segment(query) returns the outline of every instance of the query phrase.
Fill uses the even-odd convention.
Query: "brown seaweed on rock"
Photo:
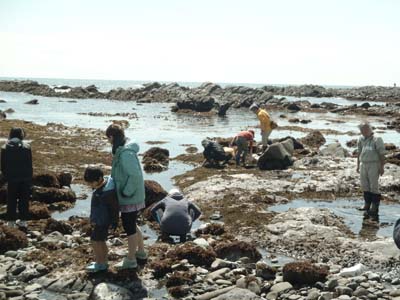
[[[12,228],[4,225],[0,225],[0,254],[2,254],[10,250],[16,250],[27,247],[28,245],[28,241],[27,237],[25,233],[15,228]]]

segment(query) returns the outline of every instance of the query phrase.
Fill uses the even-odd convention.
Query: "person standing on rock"
[[[180,242],[185,242],[187,233],[189,233],[192,227],[192,223],[200,217],[201,213],[200,209],[193,203],[184,198],[183,194],[177,189],[171,189],[166,197],[157,203],[151,210],[151,214],[153,217],[160,225],[163,240],[168,240],[170,235],[175,235],[180,237]]]
[[[119,212],[119,206],[116,194],[115,185],[111,176],[104,176],[102,169],[98,167],[89,167],[85,169],[84,180],[93,190],[91,201],[90,221],[93,227],[90,237],[95,258],[95,261],[90,264],[86,267],[86,272],[94,273],[108,270],[108,250],[106,242],[110,225],[112,229],[116,229],[118,224]]]
[[[381,196],[379,190],[379,176],[383,176],[384,172],[385,156],[386,150],[382,138],[375,136],[371,126],[368,122],[360,124],[359,128],[362,135],[359,139],[358,144],[357,171],[360,175],[361,187],[363,191],[364,201],[364,206],[359,209],[365,211],[364,215],[366,218],[370,218],[374,221],[378,221],[378,215]]]
[[[269,114],[266,110],[262,109],[256,104],[255,103],[250,106],[250,110],[256,114],[260,122],[261,133],[262,139],[262,143],[264,150],[268,145],[268,139],[272,131],[271,122],[271,118]]]
[[[250,147],[250,156],[252,155],[253,147],[253,142],[255,133],[253,130],[243,131],[242,131],[237,134],[232,140],[230,144],[230,147],[237,146],[235,158],[236,160],[236,164],[238,167],[240,163],[240,159],[242,159],[242,163],[244,167],[246,163],[246,158]]]
[[[32,154],[30,145],[23,141],[26,136],[25,132],[23,128],[12,128],[10,131],[8,140],[1,150],[1,171],[8,183],[7,198],[7,212],[8,224],[11,228],[16,226],[17,212],[17,204],[20,218],[19,226],[23,227],[27,226],[26,220],[29,218],[29,201],[31,194],[31,189],[33,173],[32,160]]]
[[[128,239],[128,255],[115,267],[120,270],[125,269],[132,269],[137,267],[137,258],[143,260],[147,259],[147,254],[144,249],[143,235],[140,228],[136,225],[138,212],[145,207],[145,191],[143,173],[137,154],[139,150],[138,144],[133,142],[128,143],[122,127],[116,124],[111,124],[106,131],[106,135],[109,141],[112,145],[112,151],[113,155],[111,176],[115,182],[118,200],[121,213],[122,224]]]

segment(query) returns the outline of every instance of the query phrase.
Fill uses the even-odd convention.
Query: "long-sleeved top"
[[[119,206],[115,186],[113,179],[109,176],[104,176],[104,185],[97,189],[93,191],[91,200],[91,204],[90,221],[95,224],[99,226],[107,226],[118,222],[119,214]]]
[[[260,122],[260,126],[262,131],[267,131],[271,130],[271,121],[270,116],[267,111],[266,111],[263,109],[259,109],[258,113],[257,111],[257,116]]]
[[[358,150],[360,162],[369,163],[374,162],[378,162],[381,160],[381,156],[385,155],[386,152],[384,144],[382,138],[373,135],[367,138],[366,139],[363,135],[358,141]]]
[[[173,197],[168,196],[160,201],[151,209],[151,213],[154,219],[159,221],[161,229],[161,231],[167,233],[171,235],[181,235],[186,234],[191,231],[192,222],[199,218],[201,214],[200,209],[194,204],[183,197],[183,195]],[[161,219],[162,220],[158,220],[157,212],[160,208],[163,212]]]
[[[5,146],[2,147],[1,152],[1,170],[3,175],[7,181],[11,182],[28,181],[32,180],[33,173],[31,148],[28,144],[17,138],[13,138],[8,141]]]

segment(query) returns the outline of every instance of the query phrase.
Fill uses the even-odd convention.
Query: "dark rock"
[[[226,116],[226,114],[229,108],[231,107],[232,103],[229,102],[219,106],[218,111],[218,116]]]
[[[7,117],[6,113],[0,110],[0,120],[3,120],[7,118]]]
[[[32,182],[33,184],[34,185],[42,187],[47,187],[60,188],[60,184],[56,176],[57,175],[51,174],[39,174],[41,175],[37,175],[33,176]]]
[[[29,206],[30,215],[30,219],[34,220],[47,219],[51,217],[51,215],[49,209],[48,209],[46,204],[38,203],[34,203]]]
[[[214,108],[215,102],[214,98],[210,97],[205,97],[203,98],[194,98],[186,100],[178,101],[177,104],[178,108],[184,110],[192,110],[198,112],[208,112],[212,110]]]
[[[257,164],[260,170],[280,170],[285,169],[293,164],[292,156],[294,151],[294,145],[292,139],[287,139],[282,142],[275,143],[269,146],[259,158]]]
[[[70,187],[73,179],[72,174],[68,172],[62,172],[58,174],[57,173],[57,178],[59,182],[61,188],[62,187]]]
[[[172,267],[173,263],[174,263],[172,259],[165,259],[161,260],[156,260],[150,263],[150,264],[149,268],[153,270],[153,276],[156,278],[161,278],[165,276],[167,274],[172,272]]]
[[[385,144],[385,149],[388,151],[396,150],[397,148],[397,146],[392,143],[385,143],[384,146]]]
[[[188,242],[179,246],[174,249],[167,252],[167,258],[175,259],[179,261],[185,259],[186,259],[192,264],[198,266],[204,266],[209,267],[215,259],[217,255],[216,254],[213,249],[209,248],[206,249],[191,242]]]
[[[307,284],[314,284],[319,281],[324,281],[328,274],[328,269],[319,267],[307,261],[301,262],[295,262],[286,264],[283,268],[283,280],[291,283],[292,284],[300,284],[298,285]]]
[[[296,112],[301,110],[301,108],[298,104],[294,103],[290,103],[286,108],[291,111],[295,111]]]
[[[185,272],[181,271],[175,271],[169,276],[166,282],[166,287],[180,286],[186,284],[192,284],[196,276],[196,274],[194,273]]]
[[[168,193],[164,189],[160,184],[155,181],[150,180],[146,180],[144,181],[145,185],[145,199],[146,207],[148,207],[155,203],[159,202],[161,200],[166,197]]]
[[[255,262],[261,259],[261,255],[254,244],[252,244],[242,241],[233,241],[229,242],[222,242],[217,244],[214,249],[218,257],[221,258],[226,259],[230,261],[237,261],[243,257],[248,257],[251,261]]]
[[[299,123],[300,121],[300,119],[296,118],[292,118],[288,120],[288,122],[293,123]]]
[[[346,142],[346,146],[350,148],[354,148],[357,147],[358,141],[357,139],[353,139],[351,140],[350,140]]]
[[[90,93],[98,93],[98,90],[96,86],[95,85],[92,85],[88,86],[84,89]]]
[[[360,105],[363,109],[364,108],[367,109],[371,107],[371,105],[367,102],[364,103]]]
[[[300,139],[300,142],[312,148],[318,148],[324,144],[325,144],[326,140],[320,131],[316,130],[315,130],[311,132],[303,138]]]
[[[73,230],[71,226],[67,223],[63,221],[58,221],[52,218],[51,218],[47,220],[47,221],[45,229],[45,233],[50,233],[56,231],[57,231],[65,235],[66,234],[71,234]]]
[[[168,290],[169,294],[175,298],[180,299],[181,299],[189,294],[190,290],[189,286],[175,286],[168,288]]]
[[[298,140],[293,137],[289,136],[282,138],[277,140],[277,142],[284,142],[286,140],[291,139],[293,141],[293,145],[295,150],[301,149],[305,149],[304,148],[303,144],[298,141]]]
[[[25,104],[35,105],[39,104],[39,100],[35,99],[25,102]]]
[[[27,247],[28,245],[28,241],[27,237],[25,233],[15,228],[11,228],[7,226],[1,225],[0,226],[0,254],[2,254],[10,250],[16,250]]]
[[[199,228],[195,233],[196,236],[205,235],[213,235],[217,236],[221,235],[225,233],[225,229],[223,224],[215,223],[211,223],[202,228]]]
[[[33,190],[32,194],[32,198],[34,201],[43,202],[48,204],[52,203],[65,201],[68,202],[75,202],[76,200],[76,195],[72,190],[68,189],[49,188],[41,187],[34,187]]]
[[[311,123],[313,121],[309,120],[303,119],[300,121],[300,123],[305,124]]]
[[[11,108],[7,109],[3,112],[7,114],[15,113],[15,110]]]
[[[0,99],[0,103],[7,103],[7,101],[3,99]]]
[[[321,108],[321,105],[317,103],[312,104],[310,107],[316,109]]]
[[[162,171],[167,168],[167,167],[169,163],[169,150],[158,147],[152,147],[144,153],[142,161],[144,170],[150,172]]]

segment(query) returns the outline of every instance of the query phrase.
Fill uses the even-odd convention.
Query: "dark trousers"
[[[31,181],[20,181],[18,182],[8,182],[7,211],[7,216],[8,220],[13,221],[17,220],[17,203],[18,207],[19,215],[21,220],[27,220],[29,216],[29,202],[31,191]]]

